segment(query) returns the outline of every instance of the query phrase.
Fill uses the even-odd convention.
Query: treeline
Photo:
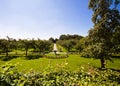
[[[58,49],[59,51],[63,51],[64,48],[65,51],[68,52],[81,52],[82,48],[81,44],[81,40],[85,39],[84,38],[84,37],[76,34],[74,35],[67,34],[67,35],[64,34],[60,36],[59,39],[55,39],[51,38],[49,40],[57,44],[58,45],[60,45],[61,47],[58,46]],[[62,49],[62,48],[63,48],[63,49]]]
[[[68,34],[66,35],[64,34],[60,36],[59,39],[60,40],[71,40],[69,39],[79,40],[84,37],[76,34],[72,35]]]
[[[69,35],[61,35],[58,41],[56,42],[63,47],[67,52],[81,52],[82,51],[81,40],[83,40],[84,37],[83,36],[75,35],[71,35],[67,34]]]
[[[17,40],[12,38],[7,37],[7,39],[0,39],[0,54],[5,53],[6,53],[6,56],[8,56],[8,52],[12,52],[13,50],[24,50],[25,52],[26,57],[27,56],[28,52],[29,49],[33,49],[33,52],[37,52],[45,54],[43,53],[51,51],[52,47],[52,43],[48,40],[44,40],[36,39],[38,40],[30,39],[21,39]],[[17,55],[17,51],[16,52]]]
[[[73,50],[72,49],[75,51],[78,50],[78,47],[75,46],[78,45],[80,40],[84,37],[77,35],[71,35],[67,34],[69,35],[61,35],[59,38],[59,39],[50,38],[49,40],[45,40],[37,39],[38,40],[32,39],[19,39],[17,40],[13,38],[11,38],[7,36],[5,40],[5,37],[4,39],[0,39],[0,54],[5,53],[6,53],[6,56],[10,55],[9,54],[9,52],[15,51],[17,55],[17,50],[24,50],[25,52],[26,57],[30,48],[31,50],[32,48],[32,52],[39,52],[39,54],[45,54],[47,52],[51,52],[53,49],[53,43],[55,43],[55,42],[67,51],[69,52]],[[58,49],[61,51],[63,50]]]

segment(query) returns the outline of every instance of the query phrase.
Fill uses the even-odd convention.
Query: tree
[[[76,35],[69,35],[71,34],[64,35],[64,34],[60,36],[59,39],[60,40],[70,40],[70,39],[74,40],[72,39],[77,40],[79,40],[84,37],[74,34]]]
[[[28,50],[30,47],[32,45],[30,40],[22,40],[23,47],[25,48],[25,54],[27,57]]]
[[[39,53],[41,53],[45,54],[45,51],[49,51],[51,47],[51,42],[50,41],[42,40],[38,39],[36,42],[36,47],[39,51]]]
[[[44,40],[43,39],[44,45],[45,50],[44,48],[45,51],[43,52],[47,51],[48,51],[48,52],[52,50],[52,43],[50,41]],[[56,38],[55,40],[57,40]]]
[[[10,47],[13,51],[13,48],[16,52],[16,56],[17,55],[18,43],[19,42],[15,39],[12,39],[10,42]]]
[[[31,42],[31,48],[35,49],[34,50],[35,53],[36,49],[36,40],[32,39]]]
[[[54,43],[54,38],[50,37],[52,38],[49,38],[49,41]]]
[[[8,40],[4,39],[0,39],[0,48],[5,52],[7,57],[8,57],[9,47],[10,49],[10,44]]]
[[[76,42],[73,40],[65,40],[60,42],[62,47],[63,47],[68,51],[66,52],[70,52],[74,46],[75,44],[76,46]]]
[[[85,43],[86,37],[83,38],[76,43],[75,48],[79,53],[82,52],[82,51],[85,47]]]
[[[114,28],[113,36],[112,39],[112,43],[114,44],[114,48],[113,46],[114,53],[120,53],[120,36],[119,38],[120,34],[120,12],[119,15],[119,25],[116,25],[116,28]],[[119,14],[115,13],[118,14],[114,16],[116,16]]]
[[[89,4],[89,8],[94,12],[92,18],[92,20],[94,24],[93,30],[92,28],[89,32],[88,39],[89,44],[88,45],[84,50],[85,54],[88,54],[86,55],[94,58],[100,59],[101,64],[101,68],[105,68],[105,61],[106,59],[110,59],[110,57],[112,54],[114,49],[113,48],[115,45],[112,40],[114,40],[114,37],[112,37],[116,35],[113,35],[117,33],[116,29],[119,25],[120,27],[120,14],[118,8],[117,10],[117,5],[120,3],[119,0],[90,0]],[[114,2],[115,4],[112,3]]]
[[[17,40],[9,37],[8,35],[7,38],[7,39],[9,43],[9,51],[13,51],[11,50],[15,49],[13,50],[17,50],[17,49],[18,45]],[[16,51],[16,55],[17,53],[17,51]]]

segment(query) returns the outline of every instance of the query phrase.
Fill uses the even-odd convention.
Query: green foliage
[[[116,38],[115,40],[115,36],[117,37],[119,33],[120,36],[120,30],[118,30],[118,29],[120,25],[120,13],[118,9],[117,10],[116,5],[119,5],[120,2],[118,2],[116,3],[117,0],[90,0],[89,4],[89,8],[94,12],[92,18],[92,20],[94,24],[93,30],[92,28],[89,32],[88,39],[88,44],[84,50],[84,54],[86,54],[86,56],[93,57],[93,58],[97,58],[97,59],[99,58],[101,62],[101,68],[105,68],[105,60],[107,59],[111,60],[110,57],[111,57],[113,53],[115,53],[116,50],[119,50],[119,42],[120,44],[119,38]],[[112,3],[115,2],[115,4]]]
[[[38,53],[41,53],[45,54],[45,51],[50,51],[51,49],[51,42],[49,41],[37,39],[39,40],[35,42],[36,49],[40,52]]]
[[[51,59],[61,59],[70,57],[66,54],[58,54],[54,55],[47,55],[44,57]]]
[[[19,57],[19,55],[11,55],[7,56],[0,56],[0,59],[4,61],[8,61],[15,58]]]
[[[17,40],[7,37],[7,39],[0,39],[0,54],[4,55],[2,54],[6,53],[7,58],[10,51],[11,53],[14,49],[16,55],[19,53],[17,52],[18,50],[23,51],[25,51],[25,55],[27,56],[29,52],[30,49],[34,49],[31,51],[34,53],[35,52],[39,52],[44,54],[44,53],[52,51],[51,50],[51,44],[52,46],[51,41],[45,40],[39,40],[41,39],[36,40],[32,39],[33,40],[28,39],[30,40],[26,39],[21,39]]]
[[[76,43],[75,47],[76,51],[79,51],[77,52],[81,53],[85,47],[85,45],[86,37],[83,38]]]
[[[31,54],[33,55],[29,55],[25,56],[25,59],[29,60],[34,59],[36,59],[44,57],[44,56],[39,54],[35,55],[37,54]]]
[[[29,49],[29,47],[30,49],[32,44],[31,40],[22,40],[22,41],[23,46],[22,44],[23,48],[24,46],[26,57]]]
[[[23,55],[23,56],[16,57],[13,59],[9,59],[8,61],[4,61],[1,59],[3,59],[1,55],[0,60],[0,65],[4,65],[5,63],[9,62],[13,64],[19,63],[22,64],[15,67],[19,70],[17,71],[29,71],[30,68],[31,70],[31,68],[36,71],[43,70],[47,65],[48,64],[51,62],[51,65],[55,67],[57,63],[58,64],[61,64],[63,62],[67,62],[68,64],[69,70],[74,71],[80,68],[81,65],[89,63],[90,64],[93,66],[98,67],[100,67],[100,61],[98,59],[86,58],[80,57],[80,55],[74,55],[76,54],[72,55],[74,54],[70,55],[70,53],[68,59],[66,55],[67,54],[62,54],[59,56],[57,57],[59,58],[55,58],[54,54],[50,55],[52,54],[46,54],[46,56],[41,57],[37,59],[33,59],[35,58],[33,57],[30,58],[34,58],[29,60],[29,57],[28,60],[24,54]],[[112,60],[115,62],[111,62],[107,60],[106,64],[106,68],[109,68],[120,69],[120,60],[119,58],[113,58]],[[38,55],[40,54],[35,54],[35,56]],[[6,58],[8,57],[2,56]],[[29,53],[28,56],[30,55]],[[11,56],[13,55],[8,55]],[[32,55],[34,56],[34,54]],[[118,57],[118,55],[116,56]],[[46,57],[47,56],[49,57]]]
[[[60,40],[74,40],[72,39],[77,40],[79,40],[83,38],[82,36],[78,35],[74,34],[76,35],[69,35],[71,34],[64,35],[64,34],[60,36],[59,39]]]
[[[16,66],[11,64],[7,64],[3,66],[2,65],[3,70],[4,71],[0,72],[0,86],[12,86],[10,85],[15,86],[17,82],[18,81],[21,74],[19,73],[18,72],[14,67]]]
[[[76,41],[74,40],[63,40],[65,41],[60,40],[59,42],[58,40],[58,44],[59,44],[64,48],[68,51],[66,52],[70,52],[76,44]]]
[[[106,51],[106,52],[102,49],[105,49],[107,47],[102,44],[104,43],[96,43],[96,44],[88,46],[86,46],[88,47],[84,49],[83,54],[83,56],[85,51],[86,54],[84,55],[88,55],[85,57],[90,57],[94,58],[99,59],[102,57],[103,57],[107,60],[108,58],[110,60],[109,56],[112,54]]]
[[[78,42],[84,37],[77,35],[68,35],[70,34],[64,35],[64,34],[60,36],[57,42],[57,44],[59,44],[61,46],[68,52],[76,51],[76,49],[78,49],[80,50],[80,47],[78,48]],[[76,46],[77,46],[77,47],[76,48]],[[61,47],[61,49],[62,49],[62,48]]]
[[[8,54],[10,46],[10,42],[8,40],[4,39],[0,39],[0,49],[7,54],[5,55],[8,56]]]
[[[68,71],[67,66],[66,68],[67,63],[62,63],[64,64],[59,64],[58,66],[54,68],[49,64],[43,71],[38,73],[34,71],[31,70],[30,72],[26,73],[21,73],[16,70],[14,65],[10,64],[9,64],[2,66],[2,70],[3,69],[0,73],[0,86],[29,86],[27,85],[32,86],[71,86],[69,85],[76,86],[97,86],[95,85],[104,86],[116,86],[120,85],[120,80],[119,82],[120,76],[120,71],[111,70],[111,69],[104,70],[100,70],[89,65],[83,65],[79,71],[74,72]]]

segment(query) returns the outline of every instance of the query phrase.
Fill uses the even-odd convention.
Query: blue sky
[[[92,29],[93,23],[91,22],[92,12],[92,11],[88,9],[88,4],[89,0],[0,0],[0,38],[2,38],[8,36],[14,38],[24,38],[22,39],[28,38],[32,38],[49,39],[50,37],[57,38],[62,34],[78,34],[84,36],[88,35],[88,31],[91,27]]]

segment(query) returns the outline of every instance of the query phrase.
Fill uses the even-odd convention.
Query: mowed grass
[[[25,57],[21,57],[13,59],[9,61],[4,61],[0,60],[0,66],[5,64],[8,63],[17,64],[16,69],[17,67],[18,71],[21,71],[26,72],[30,70],[33,70],[38,72],[43,70],[49,65],[53,66],[54,67],[61,64],[67,64],[67,67],[70,69],[68,70],[75,71],[81,68],[82,65],[88,65],[88,64],[96,67],[100,67],[100,61],[97,59],[98,60],[90,58],[84,58],[79,56],[81,55],[69,55],[69,56],[68,58],[58,59],[41,58],[37,59],[27,60],[23,58]],[[115,58],[113,59],[114,63],[107,61],[107,65],[106,66],[107,68],[120,69],[120,59]]]

